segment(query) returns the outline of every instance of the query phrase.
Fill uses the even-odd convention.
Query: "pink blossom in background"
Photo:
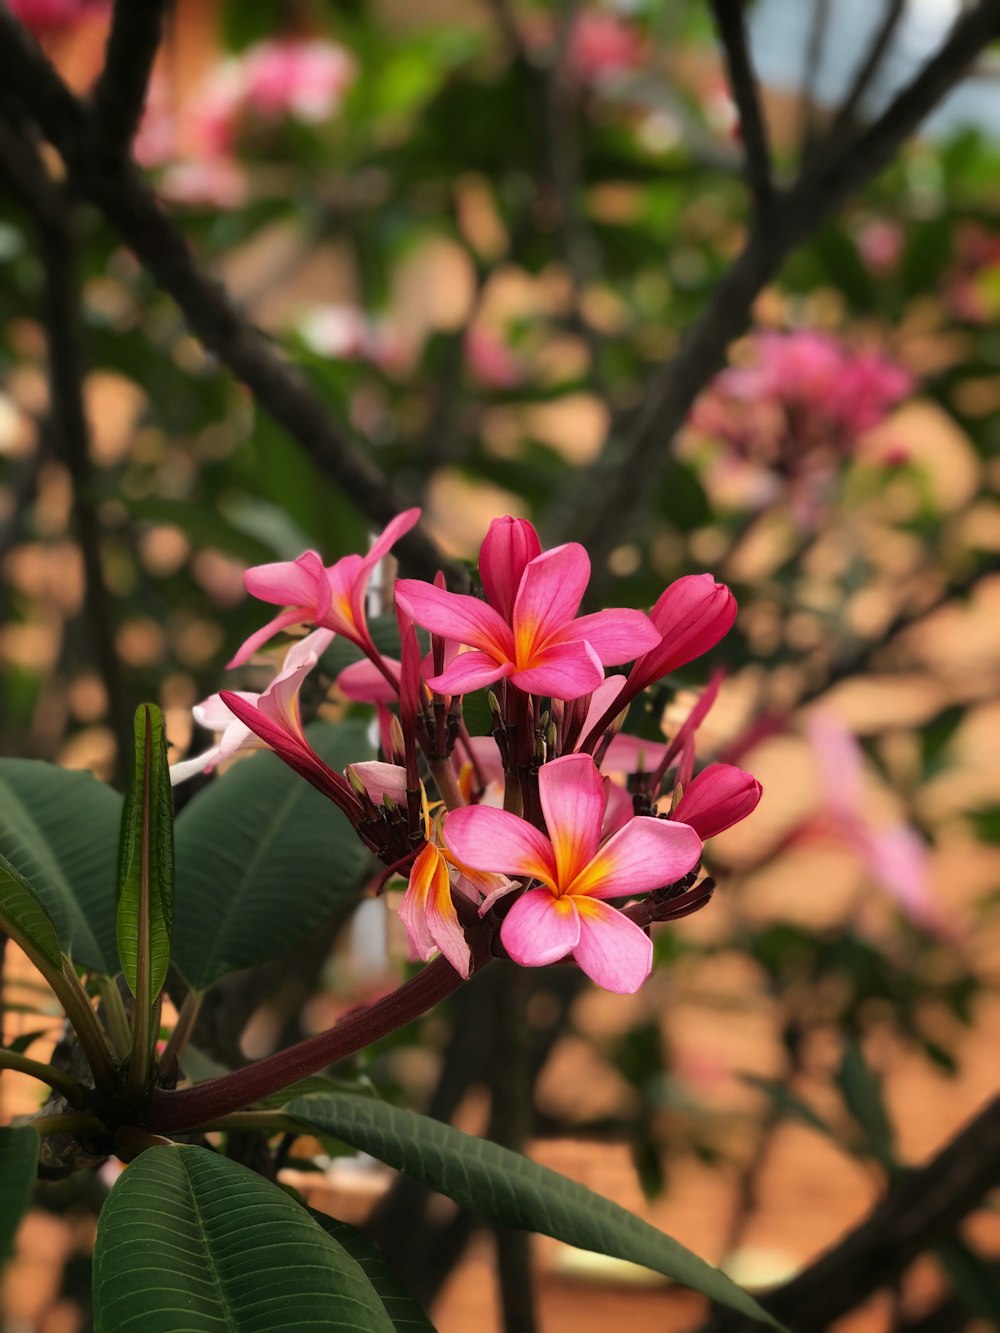
[[[567,66],[576,79],[585,84],[597,84],[628,73],[641,66],[645,58],[646,44],[641,32],[635,25],[611,12],[584,8],[574,20],[567,47]]]
[[[244,104],[256,115],[265,119],[278,119],[286,115],[312,125],[331,118],[338,110],[345,92],[355,78],[355,61],[344,48],[330,41],[285,39],[262,43],[249,49],[242,58]]]
[[[110,6],[103,0],[7,0],[9,9],[35,34],[42,36],[74,27],[92,17],[106,12]]]
[[[835,468],[840,460],[852,452],[860,436],[880,423],[891,409],[914,390],[913,377],[892,359],[874,350],[856,349],[828,335],[807,329],[788,333],[758,332],[750,339],[750,364],[724,369],[696,403],[689,418],[692,429],[725,442],[745,458],[793,481]]]
[[[485,386],[498,389],[514,389],[524,382],[525,375],[522,363],[502,337],[492,330],[475,324],[465,335],[464,349],[466,362],[473,375]]]
[[[336,360],[364,360],[386,371],[397,368],[402,360],[403,350],[397,335],[383,323],[372,319],[356,306],[345,304],[324,304],[313,307],[298,323],[299,334],[312,350],[322,356]]]
[[[466,693],[506,678],[523,691],[568,700],[590,693],[604,680],[603,666],[624,662],[660,642],[660,635],[643,613],[626,608],[576,616],[590,577],[590,561],[583,547],[573,542],[531,557],[538,543],[537,534],[525,520],[494,519],[480,552],[480,570],[488,603],[408,578],[396,584],[397,603],[413,621],[434,633],[467,646],[471,651],[458,654],[442,674],[427,681],[434,690],[450,694]],[[512,560],[514,533],[518,533],[519,555]]]
[[[873,275],[883,276],[896,269],[902,256],[905,240],[902,227],[895,221],[885,218],[873,218],[863,224],[856,235],[856,243],[861,260]]]
[[[884,891],[915,924],[932,933],[943,935],[949,933],[930,889],[928,849],[916,830],[902,820],[878,827],[870,822],[864,788],[864,755],[855,738],[832,712],[817,709],[807,717],[806,732],[818,761],[830,832],[853,848],[861,858],[872,881]]]
[[[589,755],[568,755],[543,765],[538,775],[539,793],[547,834],[507,811],[478,806],[455,809],[446,816],[444,834],[449,847],[467,865],[483,870],[519,876],[539,883],[517,899],[504,919],[500,938],[510,957],[523,966],[544,966],[570,955],[595,983],[618,994],[637,991],[651,970],[652,946],[647,934],[607,901],[649,892],[681,879],[697,864],[701,853],[700,838],[685,825],[646,817],[634,817],[602,844],[601,832],[606,802],[605,783]]]

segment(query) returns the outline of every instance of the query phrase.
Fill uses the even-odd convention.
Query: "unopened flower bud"
[[[709,766],[694,778],[686,788],[680,800],[672,809],[670,817],[693,828],[704,841],[745,818],[756,808],[762,793],[761,785],[752,775],[733,765],[718,763]]]
[[[731,628],[736,616],[736,601],[728,587],[715,581],[711,574],[683,576],[668,586],[649,614],[652,623],[663,636],[660,645],[644,654],[637,660],[629,677],[630,693],[634,693],[705,653],[717,644]]]

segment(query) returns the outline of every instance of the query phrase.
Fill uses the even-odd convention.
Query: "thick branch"
[[[764,221],[770,209],[773,193],[770,154],[767,131],[760,100],[758,83],[752,67],[744,18],[743,0],[712,0],[716,23],[725,51],[731,91],[739,114],[740,132],[745,152],[747,178],[758,224]]]
[[[112,164],[127,155],[141,119],[156,56],[161,40],[169,0],[115,0],[111,24],[106,46],[104,66],[94,90],[94,126],[101,151]]]
[[[767,1310],[797,1333],[820,1333],[902,1272],[915,1257],[948,1233],[1000,1183],[1000,1096],[992,1101],[929,1162],[899,1178],[887,1194],[851,1232],[795,1278],[759,1300]],[[748,1333],[759,1326],[738,1315],[719,1311],[702,1333]]]
[[[9,92],[62,155],[78,193],[96,205],[164,291],[176,301],[192,331],[221,362],[251,389],[259,405],[286,429],[321,470],[333,479],[375,524],[385,524],[405,507],[384,476],[328,411],[325,404],[275,346],[236,306],[224,286],[204,272],[190,251],[185,239],[166,216],[141,172],[130,161],[113,168],[102,155],[89,112],[71,92],[17,20],[0,5],[0,53]],[[424,530],[418,526],[396,544],[401,559],[412,573],[431,578],[442,566],[454,586],[465,586],[465,571],[445,560]]]

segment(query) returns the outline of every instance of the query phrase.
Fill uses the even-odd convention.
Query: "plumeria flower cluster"
[[[335,803],[386,867],[382,883],[398,873],[408,881],[399,912],[416,954],[426,960],[439,951],[463,977],[493,954],[533,968],[571,957],[596,984],[615,992],[633,993],[648,976],[652,965],[651,925],[687,915],[709,901],[713,881],[699,876],[704,841],[752,813],[761,795],[758,781],[734,765],[717,763],[695,772],[695,735],[720,686],[716,676],[670,741],[640,740],[622,730],[629,707],[650,685],[714,647],[732,626],[737,608],[732,593],[708,574],[686,576],[669,585],[649,614],[626,607],[578,615],[591,574],[587,552],[574,542],[544,552],[532,524],[509,516],[493,520],[478,560],[483,597],[449,591],[440,575],[432,582],[403,578],[393,588],[401,654],[387,657],[376,645],[367,618],[367,590],[377,564],[420,517],[416,508],[393,519],[366,555],[348,555],[328,567],[316,551],[245,572],[250,594],[281,609],[239,647],[229,666],[241,667],[280,633],[309,626],[309,634],[293,642],[273,680],[261,694],[224,690],[196,709],[196,719],[220,736],[210,750],[174,768],[175,781],[208,769],[247,746],[265,744]],[[336,635],[353,642],[362,657],[336,678],[340,694],[376,707],[383,758],[335,772],[312,750],[302,723],[298,692]],[[492,734],[472,737],[464,724],[463,698],[474,691],[488,691]]]
[[[787,332],[759,331],[750,336],[748,363],[723,370],[695,405],[689,421],[693,431],[726,444],[736,458],[760,470],[773,483],[759,492],[768,501],[784,485],[791,487],[792,499],[807,518],[844,461],[852,456],[860,437],[882,422],[891,410],[914,389],[913,379],[906,370],[880,352],[856,348],[826,334],[806,329]]]

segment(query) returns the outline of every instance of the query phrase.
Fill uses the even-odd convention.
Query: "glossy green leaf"
[[[361,1267],[382,1302],[384,1309],[398,1333],[434,1333],[434,1326],[414,1298],[405,1291],[378,1249],[363,1233],[346,1223],[311,1209],[309,1214]]]
[[[81,967],[112,976],[119,970],[115,931],[116,858],[121,817],[121,796],[91,775],[32,760],[2,759],[0,763],[0,853],[23,876],[52,920],[64,951]]]
[[[37,1171],[39,1140],[38,1132],[30,1126],[0,1128],[0,1263],[12,1253],[14,1239],[22,1217],[30,1202]]]
[[[20,873],[0,854],[0,927],[22,947],[36,950],[56,968],[61,968],[61,943],[55,927],[32,888]]]
[[[134,764],[123,812],[119,868],[119,889],[117,909],[117,937],[122,970],[134,996],[141,990],[151,1004],[162,988],[169,967],[174,903],[173,811],[163,715],[155,705],[143,704],[136,710]]]
[[[370,872],[373,861],[342,814],[315,789],[273,755],[260,753],[238,764],[199,793],[177,819],[177,919],[174,946],[175,963],[191,986],[201,990],[225,973],[264,962],[302,939],[321,919],[355,902]],[[342,724],[315,723],[306,731],[312,746],[325,762],[340,772],[349,763],[373,757],[365,724],[353,721]]]
[[[755,1301],[718,1270],[673,1239],[602,1196],[514,1152],[418,1114],[351,1094],[293,1099],[285,1111],[303,1125],[334,1136],[375,1157],[490,1221],[545,1234],[580,1248],[639,1263],[736,1310],[776,1326]]]
[[[350,1330],[354,1333],[395,1333],[382,1302],[358,1263],[285,1192],[245,1167],[198,1146],[156,1147],[139,1156],[118,1179],[100,1215],[94,1259],[95,1333],[297,1333],[308,1330]]]

